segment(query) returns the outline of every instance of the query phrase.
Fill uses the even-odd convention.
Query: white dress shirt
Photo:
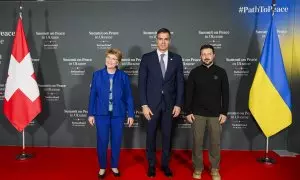
[[[165,70],[167,70],[168,58],[168,50],[163,53],[161,52],[157,49],[157,52],[159,61],[160,61],[161,55],[161,54],[165,54],[163,58],[165,67]]]

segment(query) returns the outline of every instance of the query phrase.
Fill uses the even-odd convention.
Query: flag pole
[[[276,162],[272,157],[271,159],[268,155],[269,151],[269,137],[267,137],[266,140],[266,145],[265,156],[260,158],[258,158],[258,162],[266,164],[275,164]]]
[[[265,156],[260,158],[258,158],[258,162],[266,164],[274,164],[276,163],[275,159],[272,158],[268,156],[269,150],[269,137],[266,137],[266,145]],[[272,20],[273,22],[274,13],[276,4],[276,0],[272,0]]]
[[[25,160],[29,159],[33,157],[32,155],[25,152],[25,127],[22,132],[22,150],[21,154],[20,154],[15,158],[18,160]],[[20,1],[19,10],[19,18],[23,19],[22,18],[22,9],[23,11],[22,1]]]
[[[26,147],[25,146],[25,130],[23,130],[22,133],[22,150],[21,154],[20,154],[15,158],[18,160],[25,160],[29,159],[33,157],[34,156],[25,152]]]

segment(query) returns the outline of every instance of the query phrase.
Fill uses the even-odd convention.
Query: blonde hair
[[[107,49],[107,50],[105,54],[107,56],[109,55],[107,54],[112,54],[116,56],[119,63],[121,62],[122,58],[122,52],[118,49],[114,48],[111,48]]]

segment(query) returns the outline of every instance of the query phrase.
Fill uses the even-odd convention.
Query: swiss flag
[[[39,89],[36,80],[32,63],[32,60],[28,48],[21,18],[19,18],[17,24],[12,50],[8,72],[8,76],[5,89],[4,108],[4,114],[15,128],[19,131],[23,131],[23,130],[41,111],[41,105]]]

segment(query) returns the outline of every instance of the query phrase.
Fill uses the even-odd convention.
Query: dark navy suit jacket
[[[91,85],[88,112],[88,116],[109,115],[109,94],[110,88],[109,75],[106,68],[97,71],[93,73],[93,77]],[[113,116],[126,116],[126,113],[130,117],[134,118],[134,107],[129,78],[127,74],[121,70],[117,69],[114,75],[113,80]]]
[[[168,62],[166,71],[165,78],[163,78],[159,62],[157,51],[156,50],[149,53],[143,55],[140,65],[139,72],[139,79],[138,83],[139,89],[140,101],[141,105],[148,105],[151,110],[156,110],[164,97],[166,108],[170,109],[174,107],[174,105],[182,107],[183,103],[184,89],[184,82],[183,69],[182,58],[178,55],[169,51],[168,52]]]

